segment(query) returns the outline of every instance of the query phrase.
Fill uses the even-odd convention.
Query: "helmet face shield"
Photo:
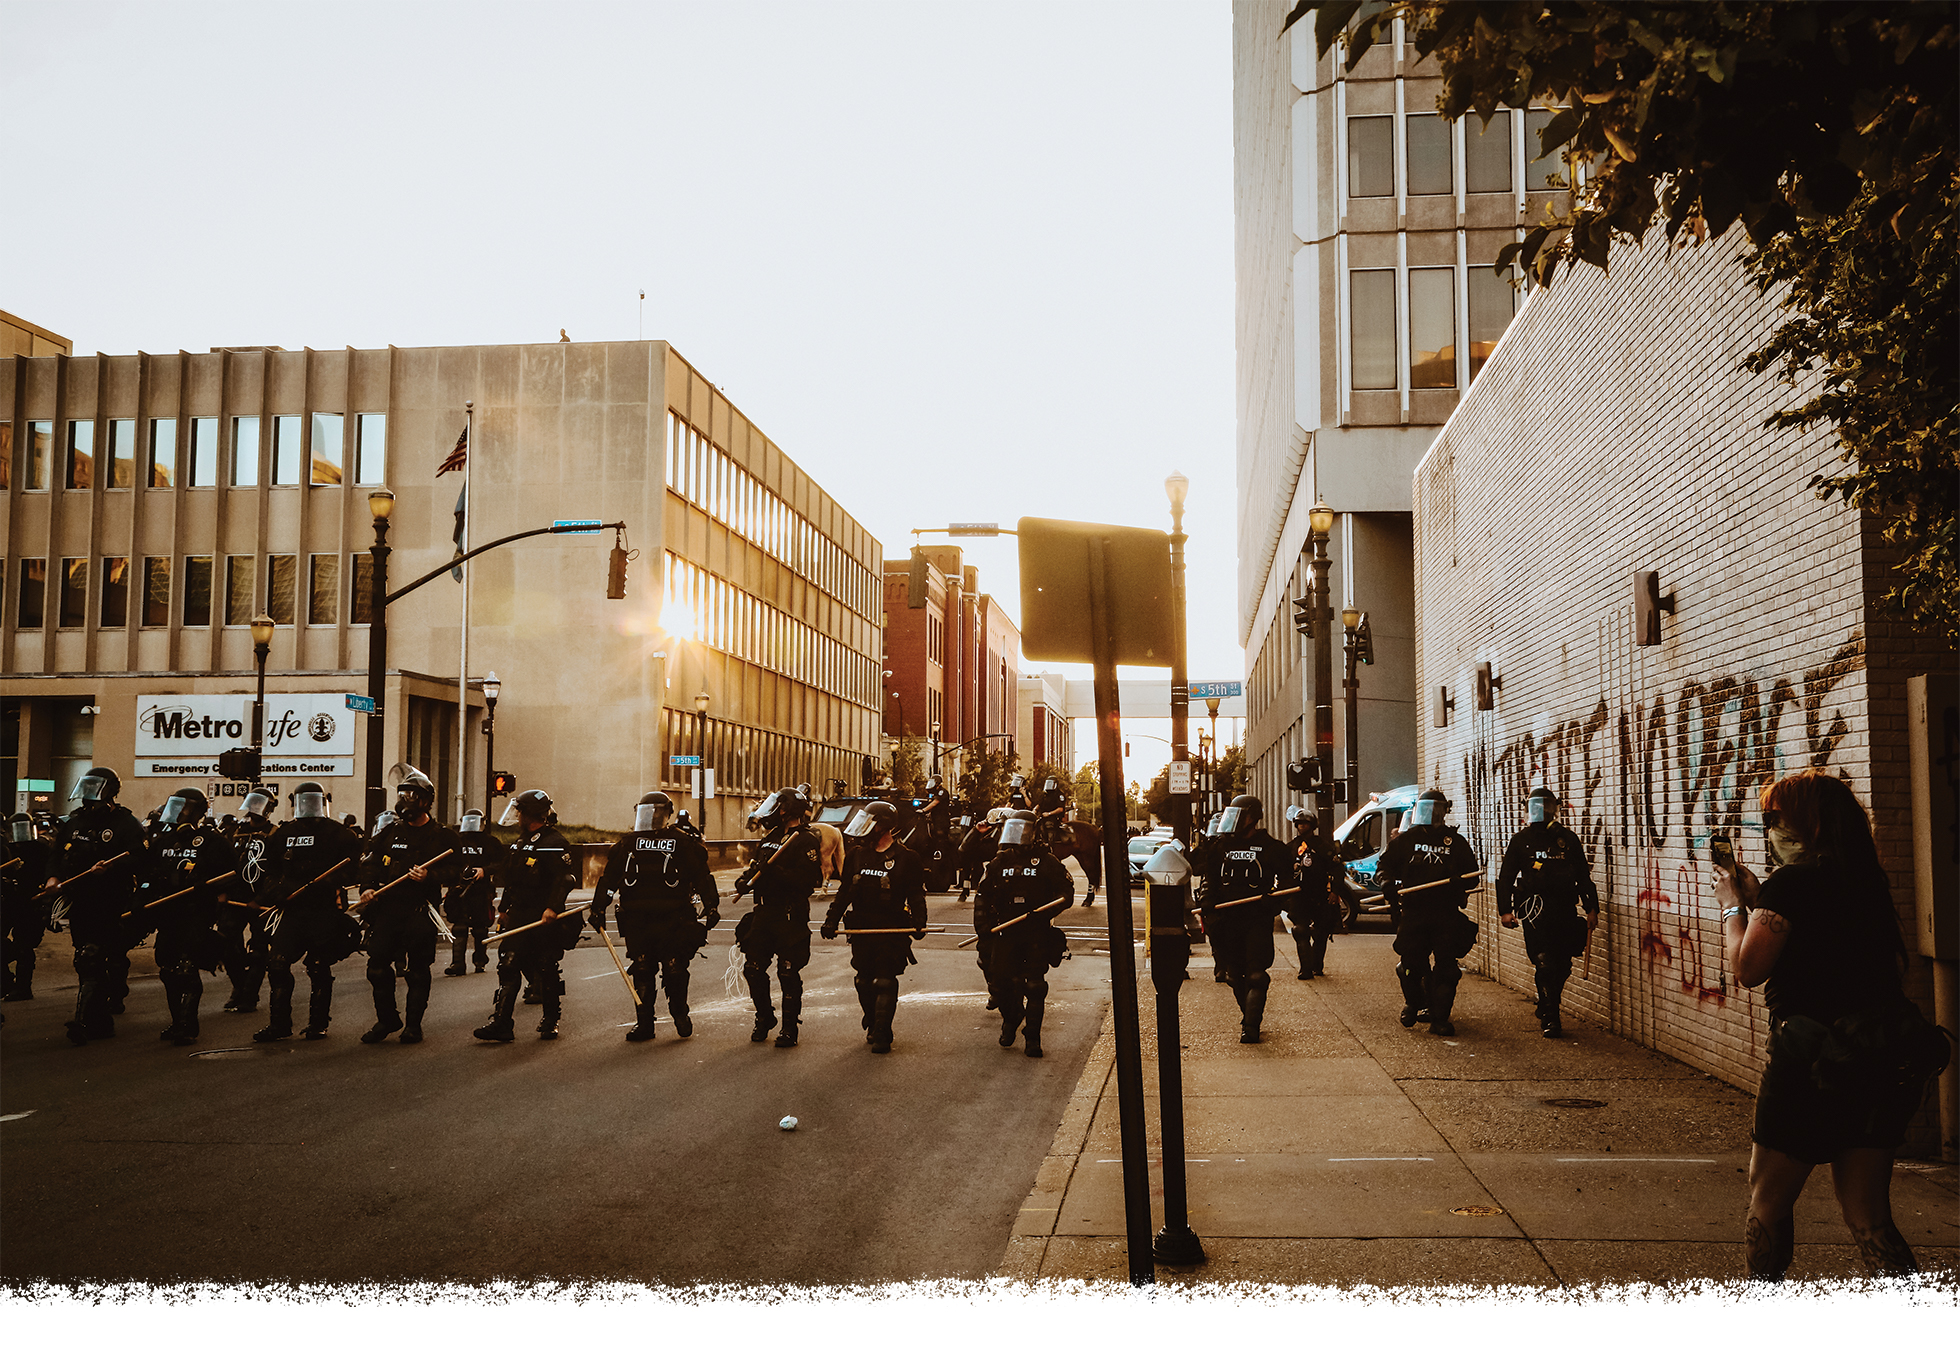
[[[242,811],[253,816],[263,818],[272,810],[274,800],[270,793],[255,789],[247,795],[242,804]]]
[[[519,818],[519,811],[514,797],[507,805],[503,813],[500,817],[498,825],[508,827],[516,825]]]
[[[462,833],[481,833],[483,829],[483,815],[475,810],[471,810],[463,816],[458,825],[458,831]]]
[[[70,801],[98,802],[108,797],[108,782],[104,777],[94,774],[86,774],[78,779],[69,796]]]
[[[655,804],[638,804],[635,810],[634,831],[643,832],[655,830],[660,824],[660,811]]]
[[[292,796],[294,816],[296,819],[321,818],[327,815],[328,800],[324,793],[319,791],[304,791]]]
[[[767,796],[756,808],[749,818],[753,825],[767,829],[780,824],[784,819],[785,811],[782,799],[783,791],[776,791]]]
[[[182,820],[187,801],[180,796],[174,794],[165,800],[159,815],[159,824],[164,827],[174,827]]]
[[[1428,799],[1418,799],[1411,807],[1408,814],[1408,826],[1425,826],[1432,825],[1438,821],[1436,801]]]
[[[1549,822],[1552,810],[1548,800],[1542,796],[1533,796],[1527,802],[1528,821],[1533,824],[1540,824]]]
[[[1237,835],[1243,830],[1249,830],[1251,823],[1249,811],[1236,806],[1230,806],[1220,813],[1217,831],[1221,835]]]
[[[1015,847],[1027,845],[1033,840],[1034,824],[1024,818],[1010,817],[1001,825],[999,845],[1003,847]]]
[[[860,839],[872,835],[877,827],[877,819],[866,809],[854,816],[844,829],[843,835],[852,839]]]
[[[24,814],[12,819],[10,823],[10,832],[11,840],[17,844],[32,841],[34,837],[32,818]]]
[[[389,810],[384,810],[376,816],[374,824],[374,833],[378,834],[397,821],[396,813]]]

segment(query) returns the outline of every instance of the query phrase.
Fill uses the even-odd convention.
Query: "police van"
[[[1334,829],[1334,840],[1338,857],[1345,869],[1351,884],[1363,894],[1360,905],[1364,912],[1383,915],[1388,914],[1388,905],[1376,880],[1376,869],[1390,838],[1400,829],[1403,817],[1421,792],[1414,784],[1371,795],[1365,804]]]

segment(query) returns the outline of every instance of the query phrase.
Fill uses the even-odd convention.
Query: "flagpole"
[[[456,806],[454,822],[459,824],[467,807],[467,709],[470,620],[470,589],[468,568],[460,565],[462,584],[458,703],[458,737],[456,763]],[[474,447],[474,401],[465,401],[466,416],[462,531],[461,546],[463,554],[469,551],[469,490],[471,466],[470,461]]]

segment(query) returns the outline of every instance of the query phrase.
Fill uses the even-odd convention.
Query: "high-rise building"
[[[1434,112],[1441,84],[1434,62],[1418,62],[1398,33],[1346,72],[1341,50],[1318,58],[1310,20],[1281,35],[1291,0],[1234,0],[1234,137],[1237,284],[1239,623],[1248,663],[1247,761],[1254,790],[1270,803],[1303,798],[1285,791],[1284,765],[1314,754],[1312,647],[1294,633],[1292,601],[1307,594],[1311,506],[1322,498],[1337,514],[1329,542],[1332,608],[1354,607],[1369,613],[1377,663],[1360,670],[1357,741],[1361,791],[1382,790],[1416,779],[1411,474],[1512,318],[1520,294],[1491,269],[1499,250],[1562,191],[1550,184],[1564,165],[1535,158],[1536,133],[1550,113],[1502,111],[1485,127],[1473,116],[1452,125]],[[1336,772],[1346,757],[1339,618],[1333,625]]]
[[[939,746],[942,774],[955,781],[966,759],[982,752],[1007,752],[1016,730],[1019,628],[990,594],[980,592],[977,569],[963,563],[962,549],[954,546],[922,547],[927,594],[921,607],[911,606],[911,561],[887,562],[884,588],[885,642],[883,727],[888,740],[910,735]]]

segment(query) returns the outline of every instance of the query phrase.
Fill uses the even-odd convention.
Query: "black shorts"
[[[1884,1086],[1852,1092],[1829,1092],[1818,1089],[1811,1076],[1811,1061],[1788,1047],[1779,1033],[1772,1029],[1769,1056],[1757,1098],[1751,1140],[1811,1165],[1828,1164],[1848,1149],[1895,1149],[1902,1143],[1908,1123],[1921,1102],[1926,1084]]]

